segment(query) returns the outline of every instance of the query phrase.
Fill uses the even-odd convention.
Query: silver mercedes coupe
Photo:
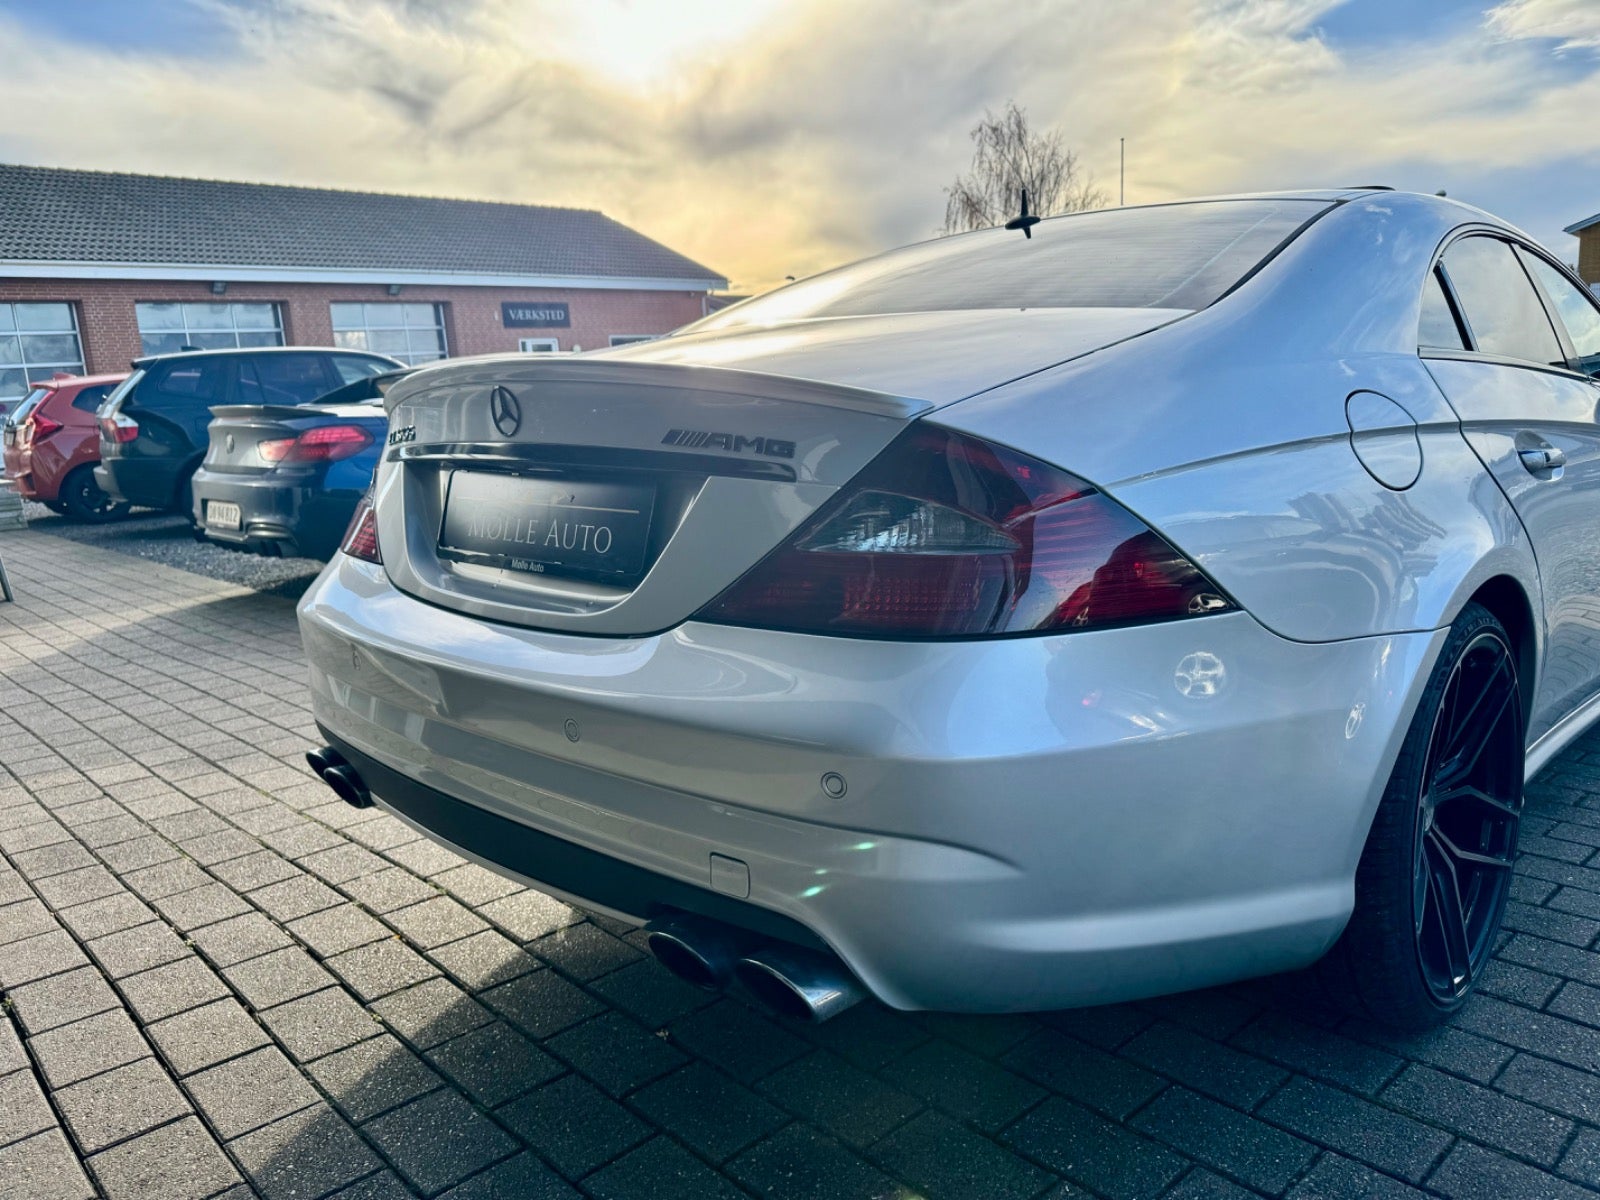
[[[1516,853],[1523,784],[1600,713],[1600,306],[1576,278],[1517,229],[1462,203],[1381,188],[1222,198],[1085,213],[913,245],[762,295],[652,344],[565,360],[509,355],[420,369],[390,390],[388,446],[369,500],[299,611],[324,747],[310,762],[347,802],[381,805],[463,854],[589,909],[644,923],[663,966],[706,988],[738,987],[780,1013],[821,1020],[869,993],[894,1008],[999,1012],[1099,1004],[1309,966],[1340,1001],[1402,1028],[1436,1024],[1464,1003],[1494,946]]]

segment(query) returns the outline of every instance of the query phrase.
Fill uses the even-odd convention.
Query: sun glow
[[[525,43],[530,36],[556,57],[585,66],[612,82],[640,90],[659,84],[697,59],[703,59],[754,32],[782,7],[777,0],[586,0],[581,4],[552,4],[538,23],[525,23]]]

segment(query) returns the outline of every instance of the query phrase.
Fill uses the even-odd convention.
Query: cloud
[[[1015,97],[1040,122],[1058,125],[1103,186],[1115,193],[1118,137],[1128,138],[1129,202],[1222,191],[1383,181],[1397,172],[1470,199],[1473,179],[1600,152],[1600,70],[1587,48],[1600,36],[1588,0],[1511,0],[1447,37],[1342,50],[1318,32],[1332,0],[964,0],[922,6],[879,0],[706,0],[558,2],[551,0],[193,0],[234,31],[228,52],[203,58],[91,45],[50,45],[42,31],[0,17],[0,43],[31,43],[0,79],[0,107],[10,115],[0,154],[12,160],[597,207],[754,288],[932,233],[943,212],[942,188],[966,165],[969,129],[983,112]],[[1592,212],[1595,197],[1575,195],[1573,209]]]
[[[1492,32],[1509,39],[1536,38],[1557,39],[1561,41],[1560,50],[1568,50],[1600,47],[1600,7],[1591,0],[1511,0],[1489,11],[1486,23]]]

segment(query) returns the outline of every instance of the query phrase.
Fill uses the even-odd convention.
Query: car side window
[[[1562,368],[1569,366],[1543,304],[1508,242],[1485,236],[1472,236],[1453,243],[1443,256],[1442,265],[1459,303],[1477,351]]]
[[[261,398],[256,402],[291,406],[305,403],[331,390],[336,384],[329,377],[323,356],[313,354],[275,353],[255,356],[251,359]],[[245,391],[241,377],[241,392]]]
[[[95,385],[80,389],[70,404],[73,409],[94,413],[111,389],[109,385]]]
[[[1578,362],[1578,369],[1591,376],[1600,376],[1600,303],[1556,268],[1535,254],[1519,251],[1525,263],[1551,300],[1573,344]]]
[[[168,364],[150,378],[147,385],[139,388],[138,401],[143,406],[174,405],[184,407],[213,404],[219,401],[223,376],[222,364],[216,359],[198,359],[188,360],[180,358]]]
[[[1430,272],[1423,290],[1418,335],[1419,348],[1466,349],[1465,340],[1437,270]]]
[[[377,361],[349,355],[337,355],[331,357],[331,362],[339,377],[342,384],[350,384],[383,372],[389,368]]]

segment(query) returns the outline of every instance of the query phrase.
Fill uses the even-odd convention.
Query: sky
[[[597,208],[705,264],[747,293],[934,233],[944,214],[944,189],[967,165],[975,122],[1014,99],[1038,126],[1056,129],[1111,198],[1118,194],[1118,138],[1125,138],[1127,203],[1242,191],[1381,183],[1458,197],[1512,220],[1570,262],[1577,244],[1561,227],[1600,211],[1600,0],[619,0],[0,0],[0,161],[415,193]]]

